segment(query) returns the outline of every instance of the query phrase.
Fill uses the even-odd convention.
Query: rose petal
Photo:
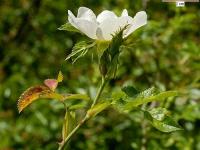
[[[93,22],[87,21],[89,20],[80,19],[76,19],[76,24],[79,30],[85,34],[89,37],[93,39],[94,39],[98,38],[96,36],[97,24]]]
[[[111,19],[116,18],[117,18],[116,14],[115,13],[111,11],[106,10],[102,12],[97,16],[97,22],[100,23],[101,23],[105,20],[109,18],[113,18]]]
[[[133,19],[133,21],[129,29],[126,30],[126,32],[124,32],[124,38],[128,36],[134,31],[140,27],[146,24],[147,24],[147,15],[145,11],[141,11],[137,13]]]
[[[132,23],[133,19],[131,17],[127,16],[126,17],[112,18],[108,18],[103,21],[99,26],[99,28],[100,28],[102,32],[103,40],[110,40],[112,39],[112,35],[113,35],[121,29],[127,25]],[[97,37],[99,38],[98,34]]]
[[[106,40],[108,41],[112,39],[112,33],[113,35],[115,31],[116,33],[117,25],[117,19],[115,18],[108,18],[104,20],[99,26],[99,28],[102,32],[102,38],[104,38],[100,40]]]
[[[70,10],[68,12],[69,16],[68,17],[69,22],[76,28],[85,34],[89,37],[93,39],[96,39],[110,41],[112,38],[114,34],[127,25],[129,25],[123,34],[123,38],[127,37],[129,35],[138,28],[146,24],[147,22],[147,15],[145,11],[141,11],[136,14],[134,18],[128,16],[128,12],[125,8],[122,12],[121,16],[117,17],[115,13],[111,11],[106,10],[100,13],[97,17],[97,20],[93,11],[88,8],[84,7],[80,7],[78,11],[77,19]]]
[[[68,12],[68,20],[71,25],[78,29],[78,28],[75,22],[76,17],[74,15],[69,9]]]
[[[98,27],[96,31],[96,33],[97,39],[101,40],[105,40],[103,36],[103,32],[102,32],[101,28]]]
[[[128,12],[125,8],[122,12],[121,16],[128,16]]]
[[[85,34],[89,37],[93,39],[96,39],[96,35],[97,23],[93,22],[80,18],[76,18],[71,11],[68,11],[68,20],[71,24],[73,26]]]
[[[96,22],[96,16],[91,9],[85,7],[81,7],[78,9],[78,13],[77,18],[81,18],[92,22]]]

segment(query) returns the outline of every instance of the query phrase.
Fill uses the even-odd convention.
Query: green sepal
[[[96,45],[96,42],[92,41],[81,41],[77,43],[76,43],[74,47],[72,48],[72,52],[69,54],[65,60],[69,60],[70,58],[72,59],[72,63],[74,63],[80,58],[86,55],[89,49],[90,49]]]
[[[68,22],[64,24],[59,27],[58,30],[62,30],[66,31],[75,32],[81,33],[79,30],[74,27]]]
[[[122,45],[123,41],[123,32],[125,28],[122,29],[114,35],[113,36],[112,40],[109,45],[108,48],[103,51],[103,53],[100,58],[100,62],[99,66],[100,72],[104,77],[109,78],[115,78],[118,65],[118,60],[120,52],[120,46]]]

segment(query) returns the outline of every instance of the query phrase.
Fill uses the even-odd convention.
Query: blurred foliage
[[[119,150],[123,149],[164,150],[162,149],[185,150],[200,149],[200,55],[200,7],[199,3],[187,3],[185,8],[176,8],[174,3],[163,3],[157,0],[142,1],[138,0],[61,0],[57,1],[49,0],[36,0],[32,1],[22,0],[1,0],[0,3],[0,115],[0,149],[35,149],[47,149],[56,149],[61,138],[62,120],[65,112],[62,105],[56,101],[38,101],[38,103],[33,103],[29,109],[25,110],[22,116],[18,114],[16,105],[19,95],[27,88],[33,85],[37,85],[47,78],[53,78],[57,76],[59,70],[62,70],[64,77],[64,81],[59,87],[59,91],[65,93],[87,93],[93,98],[96,92],[96,87],[100,78],[97,65],[94,58],[88,55],[72,65],[68,62],[64,60],[71,51],[72,46],[83,37],[75,33],[60,31],[56,29],[67,21],[67,10],[70,9],[75,13],[80,6],[85,6],[91,8],[96,14],[100,12],[104,9],[109,9],[114,11],[119,14],[126,7],[132,17],[137,11],[146,10],[148,15],[148,25],[134,32],[127,42],[131,43],[132,47],[125,47],[120,57],[120,66],[115,79],[109,82],[104,94],[109,94],[113,91],[118,90],[119,86],[133,84],[136,89],[144,90],[149,87],[154,86],[162,90],[176,90],[181,93],[178,97],[169,99],[161,103],[150,103],[151,107],[158,105],[170,110],[184,130],[171,133],[162,133],[153,128],[140,112],[133,111],[130,115],[123,114],[114,109],[105,111],[100,115],[88,122],[83,127],[72,139],[68,147],[71,149],[87,149],[91,150],[96,149],[104,150],[113,149]],[[82,114],[79,110],[77,113]]]

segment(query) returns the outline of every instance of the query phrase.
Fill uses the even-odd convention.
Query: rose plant
[[[87,94],[63,94],[56,91],[58,84],[63,81],[63,76],[62,72],[59,72],[57,79],[46,79],[43,84],[31,87],[24,92],[20,97],[18,101],[18,110],[20,112],[34,101],[42,98],[55,99],[62,103],[66,111],[64,118],[63,116],[62,140],[59,144],[58,149],[61,150],[65,148],[67,143],[76,132],[85,122],[94,117],[104,110],[112,107],[123,113],[129,114],[128,113],[134,110],[143,112],[146,119],[157,129],[163,132],[170,132],[182,129],[170,116],[169,111],[161,107],[152,107],[147,104],[161,101],[171,97],[175,96],[179,93],[176,91],[162,91],[157,90],[153,87],[147,89],[143,91],[139,91],[131,85],[122,87],[120,91],[110,93],[110,95],[106,97],[101,97],[107,83],[112,79],[115,78],[119,63],[118,61],[119,57],[122,52],[122,47],[126,47],[126,41],[129,35],[137,29],[147,24],[147,15],[145,11],[138,12],[133,18],[128,15],[128,11],[124,9],[119,17],[114,12],[106,10],[102,12],[97,16],[89,8],[81,7],[78,10],[77,18],[69,9],[68,14],[68,22],[60,27],[59,30],[64,30],[74,32],[78,32],[87,36],[90,39],[85,38],[85,40],[77,43],[73,48],[71,53],[67,56],[66,60],[71,59],[74,64],[80,57],[84,57],[91,48],[94,51],[98,54],[98,63],[101,79],[101,83],[94,99],[90,98]],[[79,109],[83,109],[85,113],[83,118],[80,120],[76,120],[75,116],[77,115],[76,110]],[[77,101],[77,103],[68,103],[73,101]],[[82,104],[84,105],[77,105]]]

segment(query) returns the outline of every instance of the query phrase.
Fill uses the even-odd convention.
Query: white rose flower
[[[128,36],[137,29],[142,26],[146,24],[147,24],[147,15],[145,11],[141,11],[137,13],[136,14],[133,19],[132,17],[128,15],[128,13],[126,9],[123,10],[122,15],[118,17],[115,13],[111,11],[105,10],[102,12],[96,17],[96,16],[93,12],[93,11],[88,8],[84,7],[79,7],[77,17],[75,17],[73,13],[69,10],[68,11],[68,20],[70,24],[92,39],[104,41],[108,41],[112,40],[113,34],[114,34],[122,28],[126,26],[127,26],[123,33],[123,38],[125,38]]]

